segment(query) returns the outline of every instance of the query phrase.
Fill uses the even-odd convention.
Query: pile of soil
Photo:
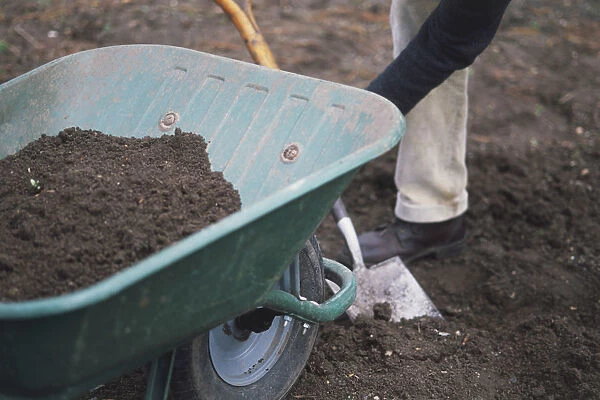
[[[206,143],[201,136],[176,130],[174,135],[164,135],[158,138],[130,138],[113,136],[96,131],[68,128],[54,136],[43,136],[14,154],[0,160],[0,301],[17,301],[58,295],[91,285],[240,209],[241,203],[239,194],[220,172],[212,172],[206,149]]]

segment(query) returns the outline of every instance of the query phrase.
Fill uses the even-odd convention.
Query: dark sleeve
[[[416,36],[391,64],[377,77],[369,85],[366,89],[381,95],[396,104],[403,114],[407,114],[415,105],[433,89],[442,83],[455,71],[465,68],[473,63],[478,55],[482,53],[492,40],[496,32],[510,0],[441,0],[438,6],[423,24]]]

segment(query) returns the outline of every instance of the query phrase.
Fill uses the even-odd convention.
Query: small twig
[[[36,39],[19,24],[14,27],[15,32],[21,36],[23,38],[32,46],[37,50],[42,50],[46,47],[42,44]]]
[[[470,335],[468,332],[463,339],[461,343],[461,346],[464,346],[468,340]]]
[[[254,16],[252,8],[252,0],[245,0],[243,3],[243,9],[253,26],[256,31],[260,31],[260,30]]]

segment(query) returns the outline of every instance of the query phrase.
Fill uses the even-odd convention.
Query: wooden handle
[[[260,31],[253,14],[252,9],[252,4],[251,0],[244,0],[243,10],[234,0],[214,0],[216,4],[220,6],[229,17],[239,32],[247,47],[251,56],[256,63],[260,65],[275,69],[279,68],[271,52],[269,47]]]

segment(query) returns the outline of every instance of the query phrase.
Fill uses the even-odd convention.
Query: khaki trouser
[[[468,105],[467,94],[468,70],[464,69],[456,72],[441,85],[432,91],[414,108],[407,115],[407,130],[400,144],[395,174],[395,181],[398,191],[395,213],[398,218],[412,222],[440,222],[457,216],[465,212],[468,206],[467,173],[465,162],[467,110]],[[434,0],[392,0],[390,16],[394,47],[394,58],[400,53],[417,32],[422,23],[440,1]]]

